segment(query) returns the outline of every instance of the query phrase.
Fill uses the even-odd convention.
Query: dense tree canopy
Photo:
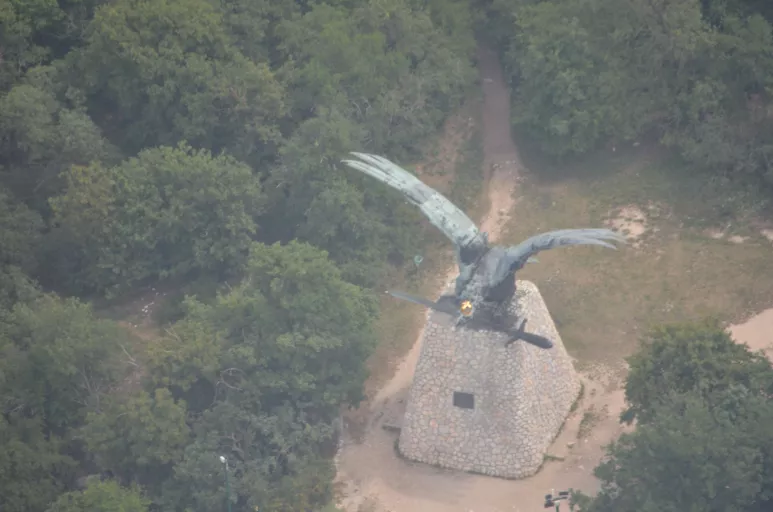
[[[86,510],[112,512],[148,512],[149,500],[143,497],[140,490],[136,488],[123,488],[115,482],[109,481],[105,482],[95,482],[89,485],[85,490],[77,492],[71,492],[61,495],[45,512],[82,512]]]
[[[126,368],[121,361],[121,349],[128,341],[128,334],[113,322],[96,318],[88,305],[74,299],[63,300],[51,295],[37,295],[28,293],[9,311],[0,316],[0,391],[2,411],[0,461],[0,505],[7,510],[42,510],[74,481],[76,465],[73,455],[77,442],[71,435],[83,422],[88,412],[98,409],[103,398],[116,387],[123,377]]]
[[[100,131],[85,112],[77,97],[72,101],[59,101],[49,81],[56,78],[56,69],[33,69],[23,82],[16,85],[0,99],[0,164],[3,168],[4,183],[24,201],[45,214],[45,199],[58,190],[60,174],[68,170],[72,164],[85,165],[93,161],[115,161],[115,151],[102,136]]]
[[[333,468],[327,455],[340,405],[358,402],[375,338],[370,326],[379,311],[370,288],[379,284],[389,264],[399,266],[421,248],[418,214],[385,189],[338,165],[349,150],[386,151],[399,158],[414,156],[465,96],[474,77],[472,16],[469,1],[115,0],[0,0],[0,432],[0,509],[10,512],[97,510],[218,510],[225,502],[220,455],[228,456],[234,510],[300,511],[322,506],[330,499]],[[136,332],[94,313],[88,300],[117,300],[147,287],[176,287],[164,302],[166,329],[149,343]]]
[[[750,390],[773,393],[773,373],[770,361],[762,354],[750,352],[746,346],[735,343],[716,321],[708,321],[704,323],[669,325],[654,329],[644,340],[643,348],[629,359],[630,369],[626,384],[626,399],[631,408],[623,416],[628,420],[646,421],[660,400],[670,393],[684,393],[695,390],[708,398],[714,393],[740,384]]]
[[[331,464],[315,455],[315,447],[331,438],[331,423],[341,402],[357,402],[364,378],[364,361],[375,341],[369,325],[376,313],[376,302],[369,293],[341,279],[340,272],[323,251],[305,243],[293,242],[286,245],[253,245],[243,282],[208,305],[189,299],[186,317],[173,327],[164,343],[153,348],[153,380],[170,387],[177,395],[187,398],[192,412],[202,415],[193,426],[195,441],[188,447],[164,496],[179,508],[183,502],[198,510],[216,506],[220,483],[207,476],[220,466],[217,454],[228,455],[235,489],[244,490],[239,502],[252,509],[255,505],[285,511],[303,510],[318,500],[330,497]],[[190,488],[200,489],[191,495]]]
[[[608,448],[608,458],[595,470],[602,483],[602,488],[595,500],[584,499],[583,510],[590,512],[609,512],[621,510],[662,511],[769,511],[773,497],[773,435],[768,427],[773,419],[773,404],[770,399],[773,369],[768,359],[733,341],[716,321],[697,324],[670,325],[653,330],[646,338],[643,348],[631,358],[631,370],[626,386],[626,395],[630,408],[624,417],[637,420],[636,431],[623,436]]]
[[[248,166],[225,155],[213,158],[209,152],[180,145],[176,148],[162,147],[142,151],[113,169],[105,169],[99,162],[86,167],[73,166],[64,174],[64,193],[50,199],[55,229],[52,233],[63,246],[54,246],[58,254],[50,256],[62,266],[61,279],[71,279],[76,290],[93,288],[101,291],[109,287],[130,285],[149,278],[163,278],[189,274],[194,271],[238,271],[245,258],[249,244],[257,229],[255,219],[262,209],[264,198],[260,185]]]
[[[154,145],[173,145],[182,140],[216,151],[227,150],[236,157],[248,161],[258,161],[267,148],[279,142],[278,124],[283,113],[283,91],[266,62],[249,60],[233,45],[223,11],[216,2],[204,0],[121,0],[99,9],[88,28],[85,47],[77,55],[77,83],[81,86],[103,122],[111,124],[109,131],[119,130],[121,146],[132,152]]]
[[[514,122],[535,134],[545,149],[557,155],[580,154],[610,140],[631,140],[653,132],[695,166],[733,177],[773,185],[771,166],[773,123],[769,114],[769,97],[773,80],[773,13],[768,2],[737,0],[580,0],[492,0],[484,2],[513,84],[516,104]]]
[[[596,472],[603,482],[602,490],[591,507],[582,508],[590,512],[610,512],[620,510],[662,511],[675,512],[686,510],[717,511],[762,511],[770,509],[773,477],[769,469],[773,452],[773,437],[765,426],[773,419],[773,409],[768,398],[750,393],[743,386],[716,393],[710,402],[699,394],[671,395],[653,410],[654,420],[650,423],[639,424],[635,433],[625,435],[609,449],[610,459],[597,468]]]

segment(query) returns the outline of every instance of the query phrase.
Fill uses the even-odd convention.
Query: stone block
[[[433,311],[429,316],[398,442],[398,450],[408,459],[447,468],[507,478],[524,478],[537,472],[552,441],[558,433],[580,391],[580,381],[539,290],[532,282],[518,280],[516,294],[510,306],[510,312],[527,319],[526,330],[549,338],[555,345],[550,349],[541,349],[519,340],[505,347],[508,337],[504,333],[453,328],[454,318]]]

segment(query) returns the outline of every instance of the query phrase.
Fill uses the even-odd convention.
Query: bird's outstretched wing
[[[567,229],[548,232],[536,235],[520,243],[505,250],[505,255],[499,262],[494,273],[489,276],[489,286],[494,286],[500,282],[509,274],[522,268],[532,256],[538,252],[562,246],[583,245],[595,245],[615,249],[617,247],[610,242],[625,243],[625,237],[608,229]]]
[[[476,225],[468,216],[442,195],[399,166],[384,158],[376,155],[354,152],[351,154],[361,160],[343,160],[344,164],[371,176],[403,193],[413,204],[417,205],[434,226],[441,230],[457,247],[465,247],[479,235],[479,231]]]

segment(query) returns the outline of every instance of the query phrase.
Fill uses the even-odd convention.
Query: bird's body
[[[360,153],[352,153],[361,160],[344,160],[347,165],[368,174],[402,192],[408,200],[418,206],[431,222],[454,243],[459,271],[453,295],[445,295],[435,302],[398,292],[389,292],[395,297],[424,305],[448,314],[457,315],[457,325],[463,325],[473,328],[488,328],[506,332],[544,348],[552,346],[549,340],[523,332],[524,321],[517,327],[518,319],[508,317],[507,310],[516,290],[515,275],[526,263],[535,261],[532,256],[541,251],[561,246],[576,245],[596,245],[614,249],[612,242],[624,242],[624,238],[608,229],[570,229],[547,232],[532,237],[517,245],[509,247],[489,246],[487,233],[480,231],[466,215],[443,196],[400,167],[382,157]]]
[[[471,278],[467,280],[460,275],[457,279],[455,291],[459,297],[472,299],[476,297],[485,302],[501,302],[509,300],[515,292],[514,274],[512,279],[504,279],[499,282],[492,282],[490,276],[495,275],[499,264],[505,256],[505,248],[498,246],[494,246],[487,249],[473,269]]]
[[[515,279],[504,279],[492,286],[489,277],[495,273],[498,263],[504,255],[504,251],[502,247],[495,246],[487,248],[475,265],[470,267],[471,271],[469,278],[461,275],[457,277],[454,294],[461,302],[469,301],[472,307],[472,313],[479,316],[485,316],[495,318],[501,317],[505,314],[510,301],[516,290]],[[461,316],[458,323],[462,325],[469,316]]]

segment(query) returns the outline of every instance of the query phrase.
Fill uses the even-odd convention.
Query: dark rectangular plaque
[[[474,409],[474,395],[470,393],[462,392],[454,392],[453,397],[453,405],[460,408],[467,409]]]

